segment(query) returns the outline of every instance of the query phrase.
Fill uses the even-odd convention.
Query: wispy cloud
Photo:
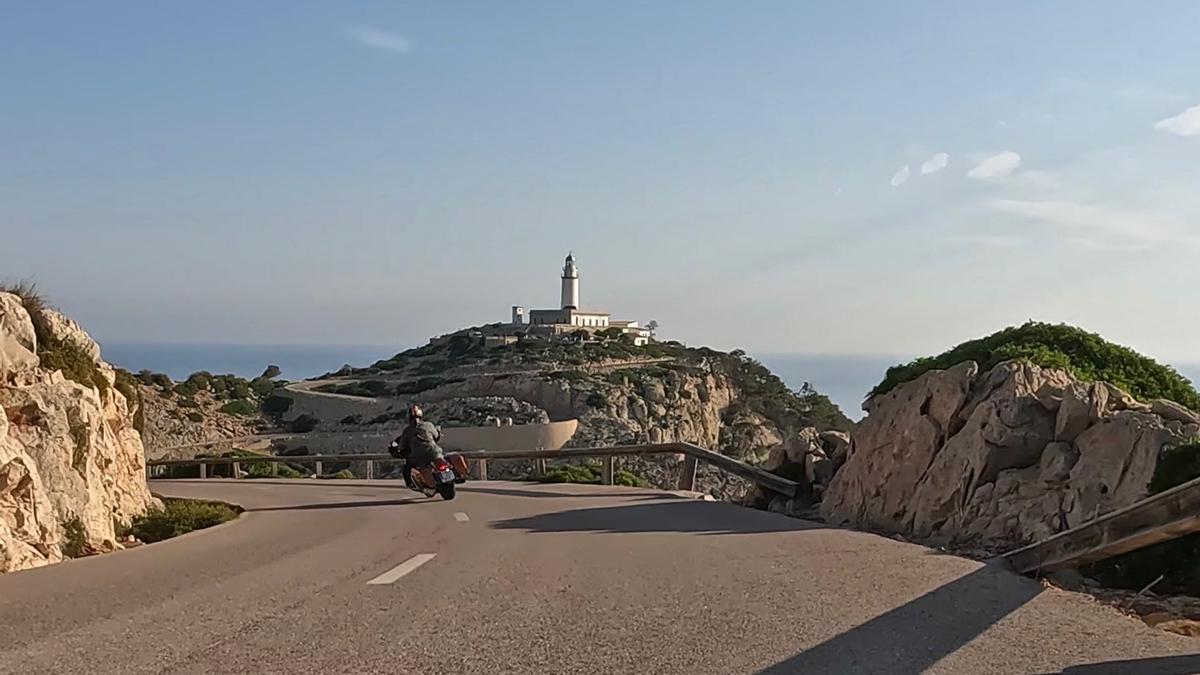
[[[410,40],[401,35],[367,26],[356,26],[345,29],[348,37],[362,45],[373,49],[395,53],[406,53],[412,51],[413,46]]]
[[[1200,135],[1200,104],[1187,109],[1177,115],[1158,121],[1153,127],[1158,130],[1181,136],[1195,136]]]
[[[949,243],[993,248],[1010,247],[1022,244],[1025,241],[1020,237],[1001,235],[994,235],[981,234],[977,235],[960,235],[943,237],[945,242]]]
[[[1182,93],[1150,83],[1132,83],[1118,84],[1092,81],[1070,77],[1058,78],[1056,85],[1058,89],[1069,91],[1075,91],[1138,101],[1156,100],[1161,101],[1178,101],[1186,98]]]
[[[1152,246],[1187,246],[1200,248],[1200,236],[1191,232],[1189,228],[1174,220],[1157,214],[1122,210],[1098,205],[1066,201],[1034,201],[995,199],[987,202],[988,206],[995,210],[1016,215],[1070,231],[1069,240],[1077,243],[1087,241],[1094,248],[1117,250],[1140,250]]]
[[[943,152],[935,154],[923,163],[920,169],[921,174],[932,174],[942,170],[949,164],[949,155]]]
[[[982,180],[1006,176],[1014,172],[1021,164],[1021,158],[1018,153],[1011,151],[1005,151],[983,159],[977,166],[966,172],[968,177]]]
[[[910,169],[908,165],[903,165],[893,176],[890,181],[890,185],[893,187],[897,187],[904,184],[909,180],[911,173]]]

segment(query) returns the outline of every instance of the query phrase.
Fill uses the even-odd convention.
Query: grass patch
[[[883,394],[932,370],[945,369],[966,361],[976,361],[983,372],[1004,361],[1015,359],[1024,359],[1043,367],[1060,368],[1085,381],[1106,381],[1121,388],[1140,400],[1163,398],[1180,403],[1194,410],[1200,409],[1200,395],[1188,380],[1169,366],[1163,365],[1130,349],[1107,341],[1097,334],[1067,325],[1029,322],[1020,326],[1010,327],[988,336],[963,343],[937,356],[919,358],[909,363],[889,368],[883,381],[871,391],[871,396]]]
[[[241,510],[224,503],[196,500],[164,499],[163,507],[150,509],[147,513],[134,519],[124,534],[131,534],[144,543],[152,543],[175,537],[195,530],[207,528],[236,518]]]

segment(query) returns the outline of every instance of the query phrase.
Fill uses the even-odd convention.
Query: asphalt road
[[[323,481],[209,481],[156,482],[160,494],[228,500],[249,509],[238,521],[157,544],[0,577],[0,672],[7,673],[819,673],[880,672],[1009,673],[1200,673],[1200,640],[1161,633],[1081,595],[1043,588],[1041,583],[914,545],[727,505],[623,488],[472,482],[451,502],[424,499],[391,482]]]

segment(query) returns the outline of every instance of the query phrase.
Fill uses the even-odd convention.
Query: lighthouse
[[[578,271],[573,256],[570,252],[565,260],[562,276],[561,308],[566,309],[575,310],[579,308],[579,284]]]

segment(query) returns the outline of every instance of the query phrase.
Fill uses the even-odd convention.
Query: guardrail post
[[[690,491],[694,491],[698,464],[696,458],[689,454],[685,454],[681,470],[678,487],[679,490]]]
[[[546,463],[544,458],[535,458],[533,466],[534,476],[536,478],[540,478],[546,475]]]
[[[366,462],[365,474],[367,479],[369,480],[374,478],[374,464],[373,460],[368,459]]]
[[[315,462],[315,473],[318,477],[323,475],[323,463],[320,459]]]
[[[278,477],[278,471],[279,461],[271,461],[270,464],[271,468],[270,471],[272,477]]]
[[[207,465],[203,462],[199,462],[199,478],[203,479],[207,478]]]
[[[240,462],[234,461],[236,462],[232,462],[232,468],[233,478],[237,479],[241,478]]]
[[[614,457],[610,455],[602,458],[602,484],[607,485],[613,485],[614,481]]]
[[[488,480],[487,459],[477,459],[478,470],[478,474],[479,480],[484,481]]]

